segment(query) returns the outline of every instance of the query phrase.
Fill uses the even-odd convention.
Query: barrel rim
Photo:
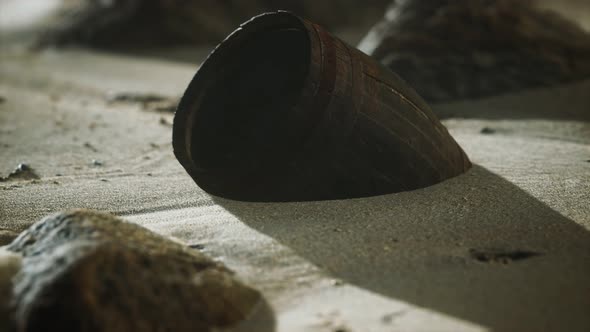
[[[243,23],[215,47],[201,64],[188,85],[179,103],[173,120],[172,141],[174,155],[194,181],[205,191],[215,193],[209,185],[197,176],[204,171],[198,168],[191,155],[191,132],[196,114],[196,106],[204,96],[200,93],[207,82],[202,81],[210,75],[210,71],[215,69],[223,61],[225,52],[236,47],[236,45],[261,31],[283,28],[297,28],[306,33],[311,42],[312,37],[304,19],[288,11],[280,11],[266,12],[256,16]],[[309,80],[309,69],[305,76],[305,81]],[[300,95],[299,99],[306,98]]]

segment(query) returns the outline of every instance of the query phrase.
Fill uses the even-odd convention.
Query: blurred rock
[[[13,279],[20,269],[22,261],[22,257],[15,253],[9,252],[2,248],[0,248],[0,331],[9,331],[11,327],[12,321],[11,303],[13,284]]]
[[[324,1],[300,0],[199,0],[191,1],[173,0],[58,0],[58,4],[38,23],[38,29],[43,32],[40,41],[40,46],[76,43],[105,47],[122,46],[148,46],[180,44],[218,43],[242,23],[252,17],[267,11],[279,10],[290,10],[315,22],[330,28],[349,27],[367,27],[380,17],[389,0],[328,0]]]
[[[590,77],[590,35],[576,25],[553,12],[537,9],[532,1],[510,0],[482,0],[464,1],[442,0],[397,0],[389,7],[383,20],[374,27],[359,45],[360,49],[376,58],[402,77],[429,102],[440,102],[489,96],[535,87],[548,86]]]
[[[76,210],[47,217],[21,234],[6,250],[22,256],[22,267],[14,279],[13,299],[16,330],[23,331],[209,331],[215,328],[234,325],[245,319],[262,300],[258,292],[235,280],[228,269],[187,246],[164,238],[140,226],[126,222],[107,214],[84,210]]]
[[[18,235],[19,234],[15,232],[7,229],[0,229],[0,246],[3,246],[8,244],[12,242]]]

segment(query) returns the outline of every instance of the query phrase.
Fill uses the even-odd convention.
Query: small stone
[[[23,163],[19,163],[21,164],[18,164],[15,170],[16,171],[21,172],[30,171],[31,169],[31,167],[27,164]]]
[[[341,280],[339,279],[335,279],[333,280],[332,281],[332,285],[337,287],[340,286],[341,286],[345,283]]]
[[[98,152],[98,148],[97,150],[91,143],[87,142],[85,142],[83,146],[89,149],[94,152]]]
[[[103,162],[99,160],[93,159],[92,161],[92,165],[95,166],[99,167],[104,165],[104,163]]]
[[[35,172],[27,163],[21,163],[17,165],[14,171],[10,173],[7,177],[0,178],[0,182],[12,181],[17,180],[30,180],[39,179],[39,176]]]
[[[524,260],[544,255],[544,253],[531,251],[527,250],[507,250],[491,248],[485,249],[473,249],[473,248],[469,250],[470,257],[482,263],[496,263],[507,264],[513,262]]]
[[[497,131],[496,130],[488,127],[485,127],[480,130],[481,135],[482,134],[493,134]]]
[[[14,279],[12,294],[14,330],[23,331],[210,331],[235,325],[254,312],[264,300],[257,291],[246,286],[234,278],[233,273],[221,264],[182,244],[165,238],[138,225],[126,222],[109,214],[85,210],[75,210],[47,217],[29,228],[6,248],[9,252],[22,256],[22,266]]]
[[[166,118],[162,117],[161,116],[159,122],[161,125],[170,126],[171,126],[171,124]]]

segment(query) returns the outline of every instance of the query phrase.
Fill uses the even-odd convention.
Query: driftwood
[[[334,37],[321,27],[287,12],[278,12],[260,15],[245,23],[218,46],[202,65],[185,92],[175,117],[173,131],[173,148],[178,159],[199,186],[211,194],[245,201],[282,201],[335,199],[368,196],[416,189],[428,186],[465,172],[471,165],[467,157],[420,96],[397,76],[366,55]]]

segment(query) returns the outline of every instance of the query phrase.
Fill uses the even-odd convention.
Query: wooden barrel
[[[469,159],[419,95],[396,75],[368,56],[338,39],[319,26],[287,12],[274,12],[260,15],[243,24],[229,36],[211,53],[193,78],[180,102],[173,124],[173,146],[175,155],[189,174],[202,189],[213,195],[245,201],[298,201],[354,198],[411,190],[428,186],[465,172],[471,165]]]

